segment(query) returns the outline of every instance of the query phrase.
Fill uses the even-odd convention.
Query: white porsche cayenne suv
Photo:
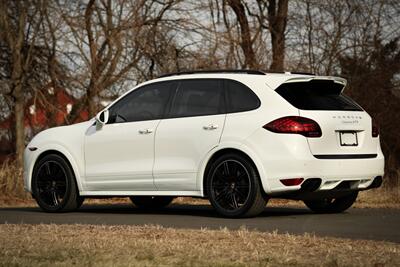
[[[90,121],[46,130],[34,137],[25,150],[24,182],[26,190],[30,192],[44,211],[52,212],[69,211],[79,208],[85,198],[123,196],[130,197],[134,204],[143,208],[160,208],[166,206],[177,196],[186,196],[207,198],[220,215],[228,217],[246,217],[255,216],[264,210],[267,200],[271,198],[282,198],[302,200],[311,210],[321,213],[343,212],[355,202],[359,191],[380,187],[384,170],[384,157],[380,148],[379,133],[370,116],[357,104],[342,93],[347,83],[343,78],[296,73],[271,74],[252,70],[234,71],[202,71],[171,74],[140,84],[113,102]]]

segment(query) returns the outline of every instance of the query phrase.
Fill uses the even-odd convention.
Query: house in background
[[[68,124],[67,119],[68,114],[70,113],[73,107],[79,100],[67,92],[63,89],[56,89],[51,87],[46,90],[42,90],[47,94],[40,97],[34,97],[26,104],[24,120],[25,130],[27,141],[31,139],[34,135],[43,130],[52,127]],[[13,135],[14,119],[13,115],[0,122],[0,163],[12,152],[14,147],[12,133]],[[78,115],[77,119],[72,122],[74,123],[84,121],[89,119],[88,113],[87,109],[83,109]]]

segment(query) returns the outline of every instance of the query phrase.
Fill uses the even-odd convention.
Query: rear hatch
[[[377,153],[377,146],[378,138],[372,138],[372,126],[371,117],[356,103],[351,99],[342,93],[346,84],[344,80],[340,79],[314,78],[303,81],[296,80],[287,82],[278,87],[275,91],[293,106],[299,109],[299,116],[309,118],[317,122],[322,130],[322,136],[317,138],[307,138],[308,143],[312,154],[318,158],[324,159],[337,158],[366,158],[375,157]]]

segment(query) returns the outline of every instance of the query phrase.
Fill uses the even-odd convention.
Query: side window
[[[226,80],[226,84],[228,97],[228,113],[240,112],[252,110],[258,108],[260,105],[260,101],[253,91],[246,86],[238,82],[230,80]]]
[[[140,121],[160,119],[163,115],[168,101],[173,83],[171,82],[163,82],[147,85],[135,90],[120,100],[110,108],[110,123],[119,123]]]
[[[170,111],[169,117],[183,117],[207,115],[211,115],[224,113],[224,107],[223,109],[224,99],[222,81],[215,79],[198,79],[196,80],[182,80],[179,85],[175,98]]]

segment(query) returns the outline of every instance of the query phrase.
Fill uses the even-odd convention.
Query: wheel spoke
[[[46,174],[50,177],[51,175],[50,163],[48,162],[46,162],[45,165]]]
[[[238,208],[239,206],[236,198],[236,194],[234,193],[230,194],[232,195],[233,205],[234,203],[234,208]]]
[[[221,184],[217,184],[213,186],[215,189],[224,189],[228,186],[227,185]]]
[[[38,180],[37,185],[39,188],[45,187],[49,185],[49,182],[47,181],[39,181]]]
[[[59,204],[59,203],[56,192],[53,190],[52,192],[51,190],[51,195],[54,206],[58,206]]]
[[[226,197],[228,195],[228,191],[225,187],[216,197],[216,200],[221,200],[221,198]]]
[[[221,170],[217,169],[217,171],[215,173],[216,177],[217,175],[220,180],[224,180],[224,181],[228,180],[228,176],[224,174]]]
[[[232,175],[236,178],[238,178],[238,177],[240,173],[239,168],[240,167],[236,165],[238,164],[231,164],[231,171]]]
[[[224,171],[225,175],[228,176],[229,176],[230,172],[229,171],[228,161],[226,161],[223,163]]]
[[[241,191],[236,188],[235,189],[235,193],[239,195],[238,196],[244,199],[245,200],[247,196],[241,192]]]
[[[222,170],[219,168],[217,168],[215,174],[216,175],[221,179],[224,179],[225,175],[224,176],[223,170]]]
[[[236,183],[235,188],[249,188],[249,185],[243,185],[237,184]]]
[[[44,195],[50,196],[50,190],[46,189],[39,189],[39,194]]]
[[[56,181],[56,187],[61,187],[66,186],[66,182],[64,181]]]
[[[238,207],[235,207],[235,203],[232,192],[228,192],[227,204],[228,204],[231,209],[235,209]]]

